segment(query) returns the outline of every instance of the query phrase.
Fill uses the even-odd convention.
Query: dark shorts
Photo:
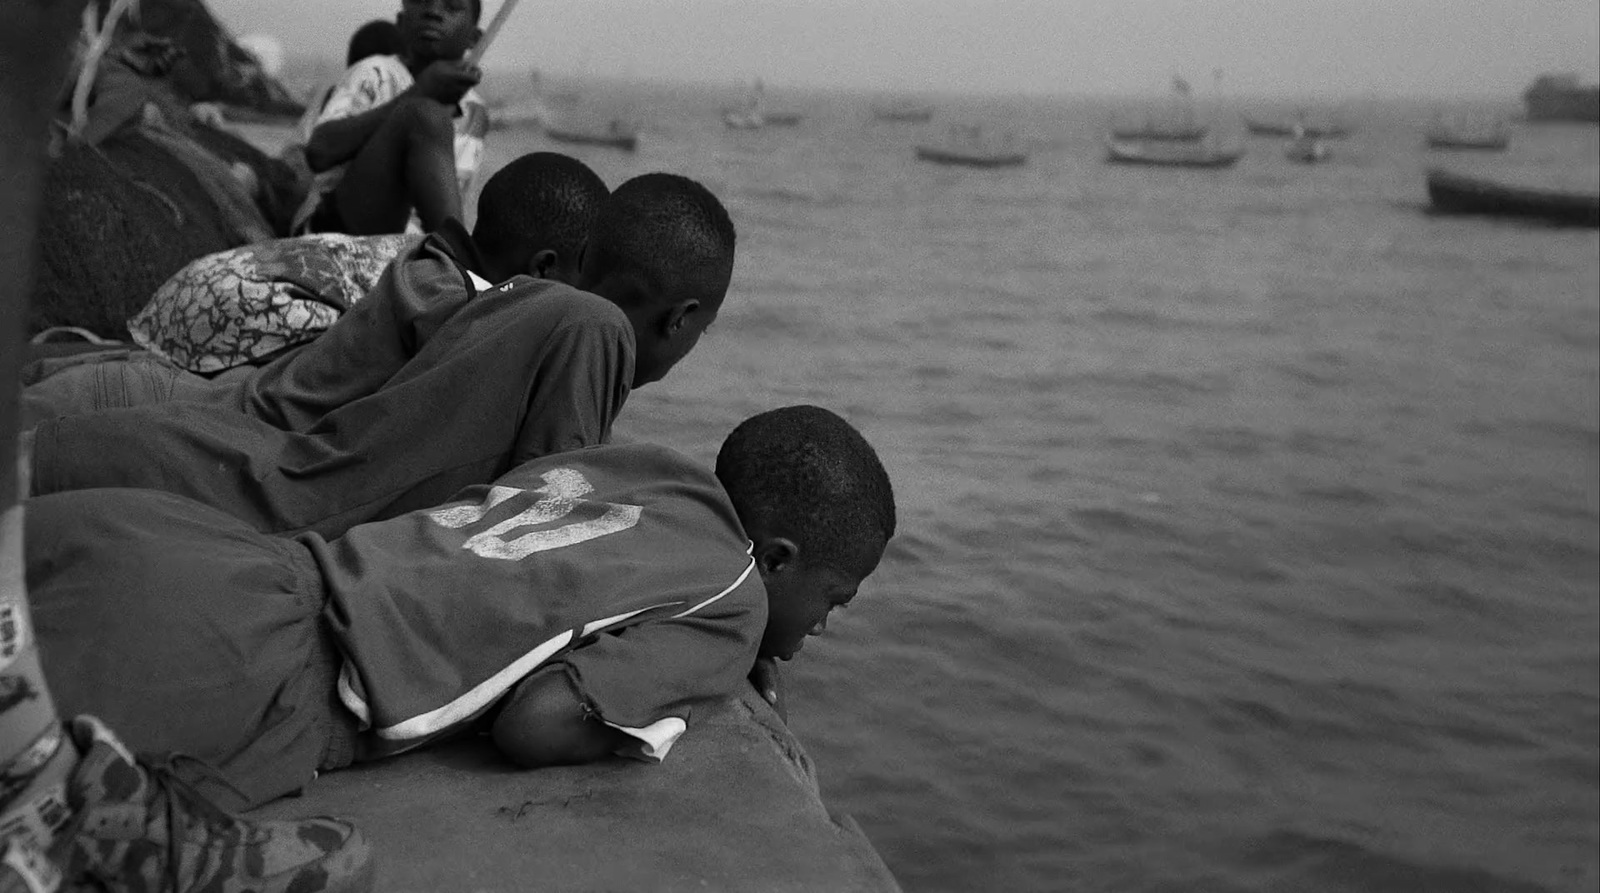
[[[154,491],[104,489],[70,492],[31,499],[26,505],[27,582],[46,678],[63,716],[86,712],[102,718],[133,750],[154,755],[182,752],[216,768],[227,784],[221,786],[187,761],[178,761],[178,773],[228,808],[243,809],[301,789],[320,770],[349,764],[353,752],[355,721],[335,700],[339,653],[321,618],[325,592],[310,553],[294,540],[272,538],[193,500]]]
[[[25,430],[47,419],[78,416],[102,410],[183,400],[204,400],[215,387],[207,380],[181,369],[158,355],[136,348],[102,348],[98,351],[38,360],[24,367],[23,416]]]

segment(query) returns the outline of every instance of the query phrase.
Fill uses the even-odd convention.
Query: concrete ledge
[[[753,693],[708,704],[661,765],[616,760],[590,766],[520,771],[501,760],[487,741],[457,742],[324,775],[302,796],[271,803],[255,814],[276,817],[330,813],[355,820],[373,842],[379,862],[377,889],[386,891],[635,890],[664,891],[899,891],[897,882],[851,818],[830,815],[820,797],[811,761],[775,713]]]

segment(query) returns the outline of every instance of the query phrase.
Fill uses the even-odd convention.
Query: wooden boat
[[[1471,177],[1436,168],[1427,171],[1426,184],[1433,212],[1443,214],[1474,214],[1539,220],[1558,225],[1600,227],[1600,194],[1520,186],[1482,178]]]
[[[804,119],[803,113],[788,111],[768,111],[763,114],[765,127],[789,127],[798,126]]]
[[[546,136],[554,141],[573,144],[604,146],[630,152],[636,150],[638,140],[636,131],[617,120],[612,120],[604,130],[586,130],[570,129],[554,126],[547,126],[544,131]]]
[[[920,160],[938,164],[983,168],[994,168],[1018,166],[1026,163],[1028,155],[1016,146],[1015,136],[1008,133],[999,141],[988,138],[980,125],[951,125],[946,141],[941,144],[923,144],[915,147],[915,155]]]
[[[1540,76],[1523,94],[1527,120],[1535,122],[1544,121],[1560,121],[1600,124],[1600,85],[1583,85],[1575,74],[1546,74]]]
[[[899,123],[925,123],[931,120],[935,111],[931,105],[927,105],[907,102],[897,102],[885,105],[874,105],[872,109],[873,119],[881,121]]]
[[[1192,123],[1173,125],[1162,125],[1147,120],[1143,125],[1132,127],[1113,128],[1111,134],[1114,139],[1125,141],[1152,142],[1199,142],[1205,138],[1210,131],[1207,125]]]
[[[1107,162],[1115,164],[1215,169],[1233,167],[1244,154],[1242,149],[1227,151],[1208,146],[1192,144],[1147,144],[1109,139],[1107,143]]]
[[[1447,124],[1437,119],[1424,134],[1424,141],[1426,148],[1440,150],[1503,151],[1508,148],[1510,138],[1509,129],[1502,123],[1496,123],[1493,127],[1472,129]]]
[[[987,152],[958,148],[920,145],[915,147],[915,154],[918,159],[938,164],[983,168],[993,168],[1019,166],[1027,162],[1027,154],[1019,151],[1003,151]]]
[[[1147,112],[1141,124],[1118,126],[1114,118],[1109,127],[1112,138],[1125,141],[1150,142],[1174,142],[1193,143],[1202,141],[1209,132],[1209,126],[1196,119],[1193,97],[1189,82],[1175,74],[1172,81],[1172,107],[1169,113],[1152,114]]]
[[[1318,137],[1303,136],[1292,141],[1285,151],[1285,155],[1289,160],[1304,164],[1313,164],[1328,160],[1332,154],[1324,138]]]
[[[1255,135],[1283,137],[1294,137],[1301,135],[1326,139],[1339,139],[1347,137],[1351,131],[1347,126],[1335,123],[1315,124],[1308,123],[1303,120],[1287,123],[1265,122],[1245,117],[1243,121],[1248,132]]]
[[[738,109],[725,109],[721,115],[726,128],[740,130],[752,130],[759,129],[765,126],[765,116],[756,110]]]
[[[756,78],[741,107],[722,109],[721,117],[726,127],[741,130],[753,130],[768,127],[791,127],[799,125],[805,117],[802,113],[791,111],[773,111],[766,108],[763,82]]]

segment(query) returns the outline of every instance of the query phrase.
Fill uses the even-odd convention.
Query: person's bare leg
[[[461,218],[462,204],[455,166],[454,131],[450,107],[428,99],[404,97],[345,169],[345,174],[334,195],[335,205],[348,233],[359,235],[404,232],[411,207],[415,207],[425,231],[436,229],[447,217]]]

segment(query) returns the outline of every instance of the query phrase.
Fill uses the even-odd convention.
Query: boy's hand
[[[478,84],[482,77],[480,68],[458,61],[436,60],[419,73],[411,89],[414,93],[448,105],[456,105],[467,91]]]
[[[763,699],[771,705],[785,723],[787,722],[786,700],[781,696],[781,679],[775,658],[757,658],[748,679]]]

